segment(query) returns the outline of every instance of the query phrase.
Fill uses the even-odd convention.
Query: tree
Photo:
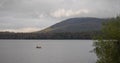
[[[94,42],[94,47],[95,45],[94,51],[96,54],[98,58],[97,62],[95,63],[120,63],[120,17],[116,17],[116,18],[109,19],[108,21],[104,23],[101,31],[103,33],[101,35],[97,36],[97,40],[98,41]]]

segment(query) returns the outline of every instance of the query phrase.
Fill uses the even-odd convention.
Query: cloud
[[[33,27],[29,28],[31,27],[27,28],[23,28],[17,29],[8,29],[0,30],[2,32],[8,31],[11,32],[27,32],[25,33],[33,32],[41,30],[40,28]]]
[[[0,0],[0,30],[16,30],[26,28],[34,28],[34,27],[42,29],[50,26],[65,19],[76,17],[93,17],[104,18],[113,17],[119,14],[120,14],[120,0],[56,0],[58,1],[54,0]]]
[[[70,9],[70,10],[63,9],[59,9],[50,14],[52,16],[57,18],[66,17],[78,15],[82,14],[86,14],[90,12],[89,10],[85,9],[75,10],[77,11],[73,10]]]
[[[2,7],[6,1],[7,0],[1,0],[0,3],[0,7]]]

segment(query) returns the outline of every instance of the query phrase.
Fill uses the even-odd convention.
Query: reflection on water
[[[92,40],[0,40],[0,63],[95,63],[96,59],[96,57],[94,53],[93,53],[88,52],[93,49],[92,44],[93,43]],[[36,48],[37,44],[40,44],[42,48],[38,49]]]

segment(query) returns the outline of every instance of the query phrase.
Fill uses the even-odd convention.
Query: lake
[[[93,45],[93,41],[91,40],[0,40],[0,63],[95,63],[96,61],[96,56],[95,54],[90,52],[95,47],[91,46]],[[39,43],[42,48],[36,48],[36,47]]]

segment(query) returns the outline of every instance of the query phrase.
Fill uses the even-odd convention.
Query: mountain
[[[87,17],[85,18],[71,18],[60,22],[55,24],[56,25],[53,25],[41,31],[30,33],[20,33],[4,32],[0,32],[0,39],[86,39],[84,40],[88,39],[92,39],[94,35],[98,35],[101,34],[100,30],[102,25],[103,24],[101,23],[106,21],[106,19],[95,18]]]
[[[74,32],[72,33],[78,32],[82,32],[95,31],[99,31],[101,28],[102,23],[107,19],[95,18],[89,17],[85,17],[83,18],[71,18],[60,22],[55,24],[56,25],[53,25],[41,31],[38,31],[42,33],[42,32],[47,33],[52,33],[50,32],[55,33],[68,32]]]

